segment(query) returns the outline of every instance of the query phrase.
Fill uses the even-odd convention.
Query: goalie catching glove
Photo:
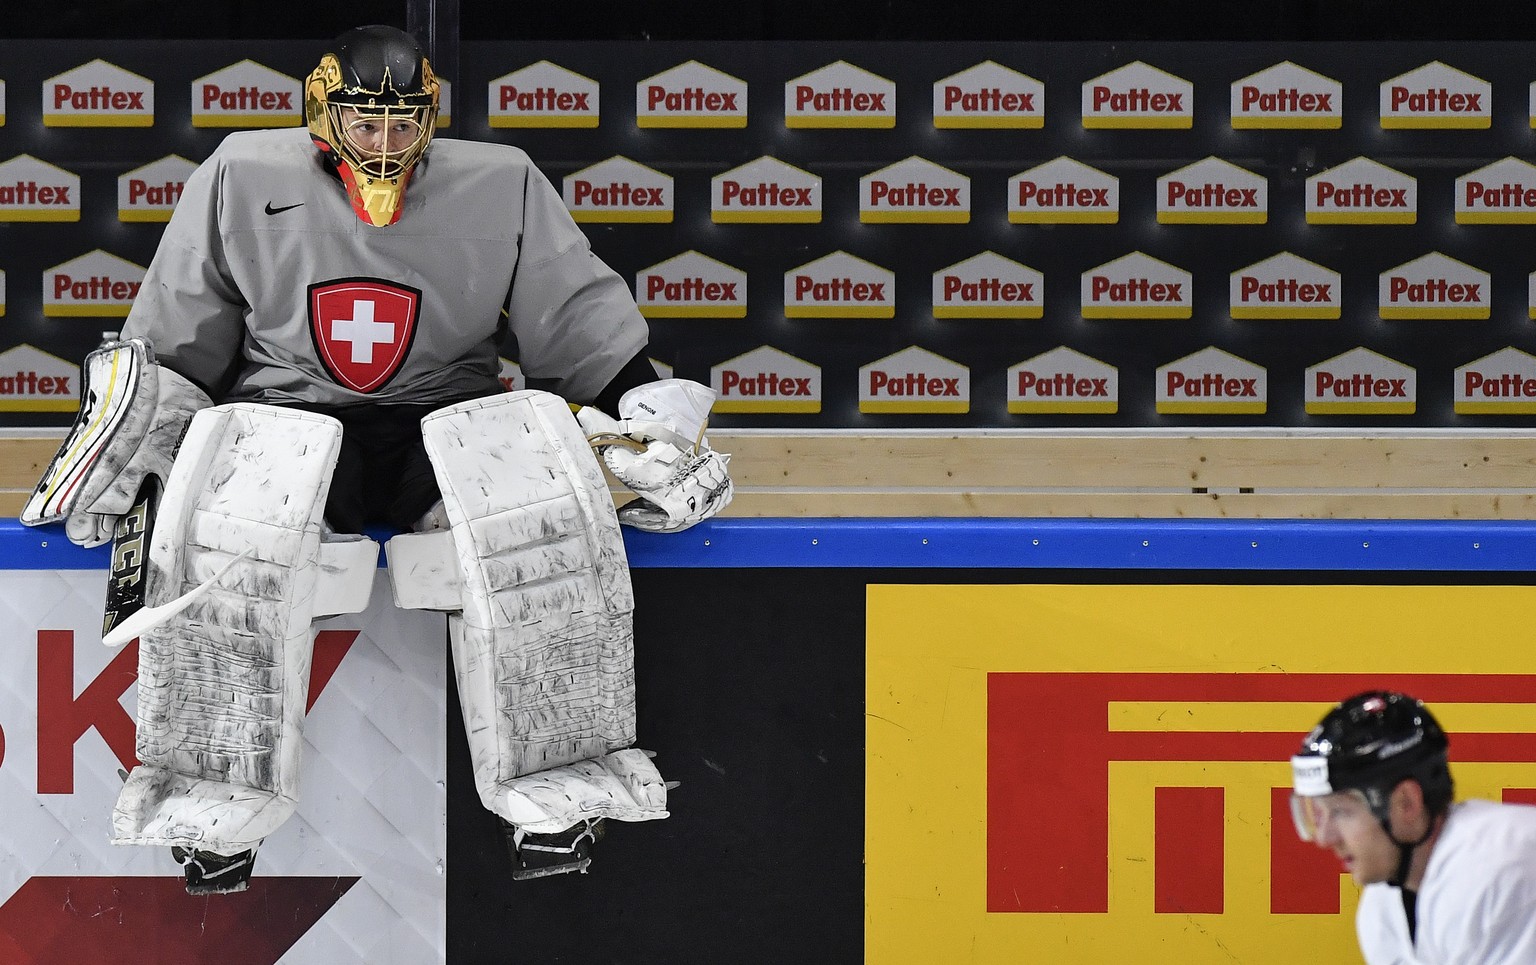
[[[157,365],[150,344],[140,337],[119,341],[107,341],[88,355],[82,367],[82,403],[75,422],[20,514],[22,524],[33,526],[65,520],[67,538],[84,547],[100,545],[111,539],[117,521],[133,509],[146,476],[156,476],[162,483],[168,476],[181,435],[194,412],[213,404],[200,389],[170,369]]]
[[[678,532],[713,516],[730,502],[734,488],[728,472],[729,455],[711,450],[703,433],[716,394],[703,384],[681,379],[667,379],[641,385],[625,393],[619,401],[619,421],[594,408],[584,407],[576,414],[593,448],[598,452],[612,474],[639,497],[618,509],[620,523],[653,532]]]

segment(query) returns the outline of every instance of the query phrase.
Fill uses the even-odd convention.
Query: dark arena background
[[[463,40],[904,40],[927,41],[972,40],[1035,41],[1076,40],[1529,40],[1536,36],[1536,12],[1517,0],[1493,0],[1464,4],[1411,0],[1302,0],[1249,4],[1197,0],[1139,3],[1123,0],[1014,4],[973,1],[940,4],[905,0],[855,0],[834,4],[795,0],[744,0],[731,4],[684,0],[510,5],[489,0],[415,0],[407,3],[373,0],[337,6],[253,0],[120,0],[89,0],[76,4],[15,0],[8,5],[4,36],[16,38],[181,39],[327,38],[361,22],[406,24],[408,17],[460,22]]]
[[[0,28],[0,164],[22,156],[65,168],[87,199],[71,225],[0,216],[0,360],[19,348],[71,366],[123,312],[54,307],[39,279],[96,246],[146,265],[159,229],[124,216],[111,190],[125,170],[158,158],[197,162],[223,135],[188,118],[186,83],[246,57],[300,78],[325,39],[364,22],[412,28],[456,90],[452,136],[523,143],[556,184],[610,158],[628,157],[678,183],[675,224],[583,223],[598,252],[628,278],[696,247],[753,282],[751,307],[727,318],[652,312],[655,357],[680,376],[718,384],[722,367],[775,346],[816,362],[817,408],[721,405],[710,436],[733,456],[739,495],[727,514],[680,535],[625,534],[634,576],[640,743],[677,787],[667,821],[615,828],[585,874],[514,883],[499,828],[475,795],[440,614],[394,610],[382,571],[368,612],[324,622],[316,643],[301,814],[264,846],[249,894],[191,899],[165,855],[106,846],[106,822],[132,748],[136,645],[111,653],[97,643],[107,554],[70,547],[60,527],[23,529],[14,518],[75,408],[0,401],[0,965],[695,965],[1027,963],[1044,965],[1357,963],[1352,924],[1357,892],[1332,859],[1293,838],[1284,761],[1322,709],[1359,688],[1396,685],[1445,710],[1462,795],[1536,803],[1536,656],[1527,627],[1536,602],[1536,215],[1498,224],[1465,222],[1452,207],[1455,179],[1504,159],[1536,163],[1536,2],[1388,0],[957,2],[365,0],[345,6],[288,0],[5,0]],[[930,85],[955,71],[1009,59],[1052,87],[1052,117],[1014,154],[1019,130],[939,130]],[[1019,224],[1000,211],[1008,177],[1060,154],[1081,157],[1121,178],[1126,206],[1117,226]],[[975,176],[974,220],[965,225],[869,225],[856,213],[859,176],[918,152]],[[843,58],[900,86],[903,114],[889,132],[788,130],[777,87]],[[1195,82],[1198,110],[1189,131],[1084,131],[1078,85],[1139,59]],[[1136,248],[1194,269],[1199,303],[1185,320],[1079,315],[1078,275]],[[1236,131],[1227,112],[1232,81],[1293,59],[1348,90],[1341,130]],[[44,124],[36,102],[42,81],[100,58],[161,84],[154,130]],[[1300,208],[1304,180],[1360,155],[1416,176],[1421,208],[1413,225],[1315,225]],[[744,225],[711,216],[710,177],[768,154],[825,175],[825,223]],[[1490,129],[1389,131],[1375,107],[1378,82],[1442,59],[1495,90]],[[1043,314],[941,319],[935,269],[1011,241],[1053,287]],[[1152,206],[1156,177],[1210,155],[1271,178],[1268,224],[1168,224]],[[636,124],[635,82],[694,59],[752,85],[748,132]],[[903,307],[882,318],[793,315],[778,296],[790,270],[834,249],[852,249],[888,268]],[[1347,276],[1336,314],[1244,320],[1228,301],[1228,276],[1286,248]],[[493,123],[484,85],[546,59],[603,88],[602,130]],[[1488,314],[1395,318],[1378,311],[1377,277],[1433,250],[1491,274]],[[920,340],[965,374],[967,408],[884,408],[856,391],[860,366],[910,353]],[[1181,408],[1153,393],[1158,366],[1223,347],[1219,357],[1268,374],[1266,409]],[[1117,409],[1034,408],[1002,390],[1024,359],[1060,345],[1118,380]],[[1367,346],[1415,383],[1415,407],[1329,406],[1303,393],[1304,373]],[[1457,393],[1463,368],[1510,355],[1526,397],[1486,406]]]

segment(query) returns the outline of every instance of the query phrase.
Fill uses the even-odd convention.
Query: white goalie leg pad
[[[112,841],[117,844],[173,845],[228,854],[253,847],[289,817],[296,804],[315,615],[338,612],[338,606],[316,600],[324,584],[355,585],[337,573],[322,577],[322,568],[371,567],[365,548],[348,545],[335,552],[322,551],[323,510],[341,439],[340,424],[330,417],[271,406],[236,404],[204,409],[192,421],[171,473],[151,544],[147,608],[182,600],[183,607],[140,637],[137,752],[142,764],[129,775],[114,810]],[[188,603],[184,595],[227,567],[227,572]],[[354,589],[343,605],[367,604]]]
[[[559,767],[509,781],[505,788],[505,811],[502,815],[525,831],[542,834],[558,833],[585,820],[604,818],[633,822],[666,818],[667,787],[650,758],[644,751],[629,748],[596,759]]]
[[[566,403],[548,392],[524,391],[450,406],[423,419],[423,439],[441,489],[462,588],[459,612],[449,616],[451,642],[477,787],[486,807],[516,824],[508,791],[519,777],[602,757],[634,742],[633,599],[622,538],[602,473]],[[649,798],[630,820],[665,815]]]

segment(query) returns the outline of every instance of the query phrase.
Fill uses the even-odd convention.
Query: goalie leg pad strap
[[[235,555],[250,554],[177,614],[141,636],[137,754],[142,763],[124,784],[113,818],[113,843],[168,845],[230,853],[252,847],[289,817],[296,803],[315,614],[329,609],[319,604],[322,513],[340,442],[340,424],[326,416],[269,406],[236,404],[205,409],[193,418],[170,476],[150,550],[148,605],[172,601],[222,569]]]
[[[450,616],[451,637],[467,733],[480,794],[486,806],[505,817],[506,783],[528,774],[600,756],[634,742],[634,697],[631,616],[633,601],[622,538],[602,473],[565,401],[547,393],[526,391],[463,403],[436,412],[423,419],[423,438],[441,489],[462,584],[461,613]]]
[[[401,533],[394,536],[385,544],[389,575],[395,603],[399,608],[456,611],[463,606],[463,583],[452,533],[444,529],[418,533]]]

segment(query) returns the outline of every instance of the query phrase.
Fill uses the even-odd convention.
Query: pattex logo
[[[743,128],[748,123],[747,84],[740,79],[697,61],[689,61],[637,83],[636,91],[636,126],[643,128]]]
[[[915,345],[860,367],[859,410],[865,413],[964,413],[970,410],[970,371],[968,367]]]
[[[1217,157],[1209,157],[1161,176],[1157,182],[1157,220],[1161,223],[1192,224],[1261,224],[1266,222],[1268,207],[1268,180],[1262,176]]]
[[[234,128],[261,128],[298,126],[302,117],[302,99],[298,80],[251,60],[243,60],[193,81],[191,87],[191,113],[193,127]]]
[[[1484,80],[1436,61],[1384,82],[1379,86],[1380,126],[1387,129],[1423,128],[1428,129],[1486,129],[1491,127],[1492,86]]]
[[[784,86],[784,121],[787,128],[893,128],[895,123],[896,86],[892,81],[849,63],[840,60],[787,82]]]
[[[562,182],[562,198],[576,222],[629,222],[668,223],[673,220],[674,196],[673,177],[622,156],[616,156],[566,176]]]
[[[1120,203],[1119,178],[1064,156],[1024,171],[1010,178],[1008,185],[1008,218],[1011,223],[1090,223],[1110,224],[1118,222]]]
[[[1361,156],[1307,178],[1305,214],[1308,224],[1414,224],[1418,207],[1417,179],[1371,159]]]
[[[819,223],[822,216],[822,178],[769,156],[765,156],[711,178],[711,218],[718,223]]]
[[[1342,125],[1342,84],[1336,80],[1286,61],[1241,79],[1231,85],[1230,98],[1231,124],[1234,129],[1339,129]]]
[[[119,220],[126,222],[167,222],[182,193],[186,180],[196,168],[195,163],[173,154],[126,173],[118,178],[117,197]]]
[[[597,81],[548,61],[541,61],[488,82],[487,124],[493,128],[593,128],[598,126],[600,114],[600,87]]]
[[[1045,88],[1039,80],[989,60],[936,82],[933,86],[933,126],[942,129],[1038,129],[1044,126]]]
[[[33,411],[66,412],[75,411],[79,405],[79,367],[27,344],[21,344],[0,354],[0,411]],[[0,284],[0,303],[4,299],[3,284]],[[3,740],[0,740],[0,758],[3,758]]]
[[[1060,346],[1010,368],[1007,373],[1008,383],[1007,408],[1013,414],[1059,413],[1108,414],[1117,412],[1119,397],[1118,368],[1064,346]]]
[[[1082,84],[1081,96],[1082,126],[1091,129],[1136,128],[1187,129],[1193,126],[1193,85],[1188,81],[1138,60]]]
[[[784,310],[787,318],[893,318],[895,313],[895,274],[889,270],[842,251],[838,251],[790,270],[784,276]]]
[[[1335,319],[1341,316],[1341,277],[1339,273],[1288,252],[1281,253],[1230,274],[1229,285],[1229,312],[1233,319],[1293,318],[1304,319]]]
[[[139,265],[98,249],[46,270],[43,275],[43,315],[50,317],[126,317],[143,280],[145,269]]]
[[[1128,318],[1173,319],[1191,318],[1192,312],[1192,277],[1189,272],[1140,252],[1134,252],[1083,273],[1081,277],[1081,313],[1084,318]]]
[[[734,318],[745,317],[747,305],[747,277],[745,272],[695,251],[690,250],[637,273],[635,286],[636,300],[642,315],[649,318],[703,317]]]
[[[866,223],[941,223],[960,224],[969,222],[971,205],[970,178],[921,157],[913,156],[859,178],[860,221]]]
[[[991,251],[986,251],[934,273],[932,280],[933,315],[937,318],[1039,318],[1043,316],[1044,277],[1041,272]]]
[[[1536,167],[1521,159],[1511,156],[1457,178],[1455,186],[1455,221],[1460,224],[1536,224]]]
[[[148,79],[103,60],[97,59],[49,79],[43,82],[43,119],[45,126],[120,127],[149,127],[154,123],[154,83]]]
[[[714,407],[716,411],[742,413],[770,412],[812,414],[820,412],[823,394],[821,367],[771,346],[765,345],[711,367],[711,386],[719,396]]]
[[[1415,411],[1417,390],[1415,369],[1363,347],[1359,347],[1307,368],[1304,389],[1305,412],[1316,415],[1347,414],[1411,414]]]
[[[1490,317],[1490,277],[1488,273],[1438,252],[1433,252],[1380,274],[1378,284],[1379,316],[1384,319],[1486,319]]]
[[[1524,415],[1536,413],[1536,357],[1510,346],[1459,367],[1454,372],[1454,410],[1459,414]]]
[[[0,164],[0,221],[75,222],[81,220],[80,177],[69,171],[28,155],[23,154]]]
[[[1215,347],[1211,346],[1160,367],[1156,371],[1156,411],[1163,414],[1262,414],[1267,408],[1267,371],[1254,363]]]

